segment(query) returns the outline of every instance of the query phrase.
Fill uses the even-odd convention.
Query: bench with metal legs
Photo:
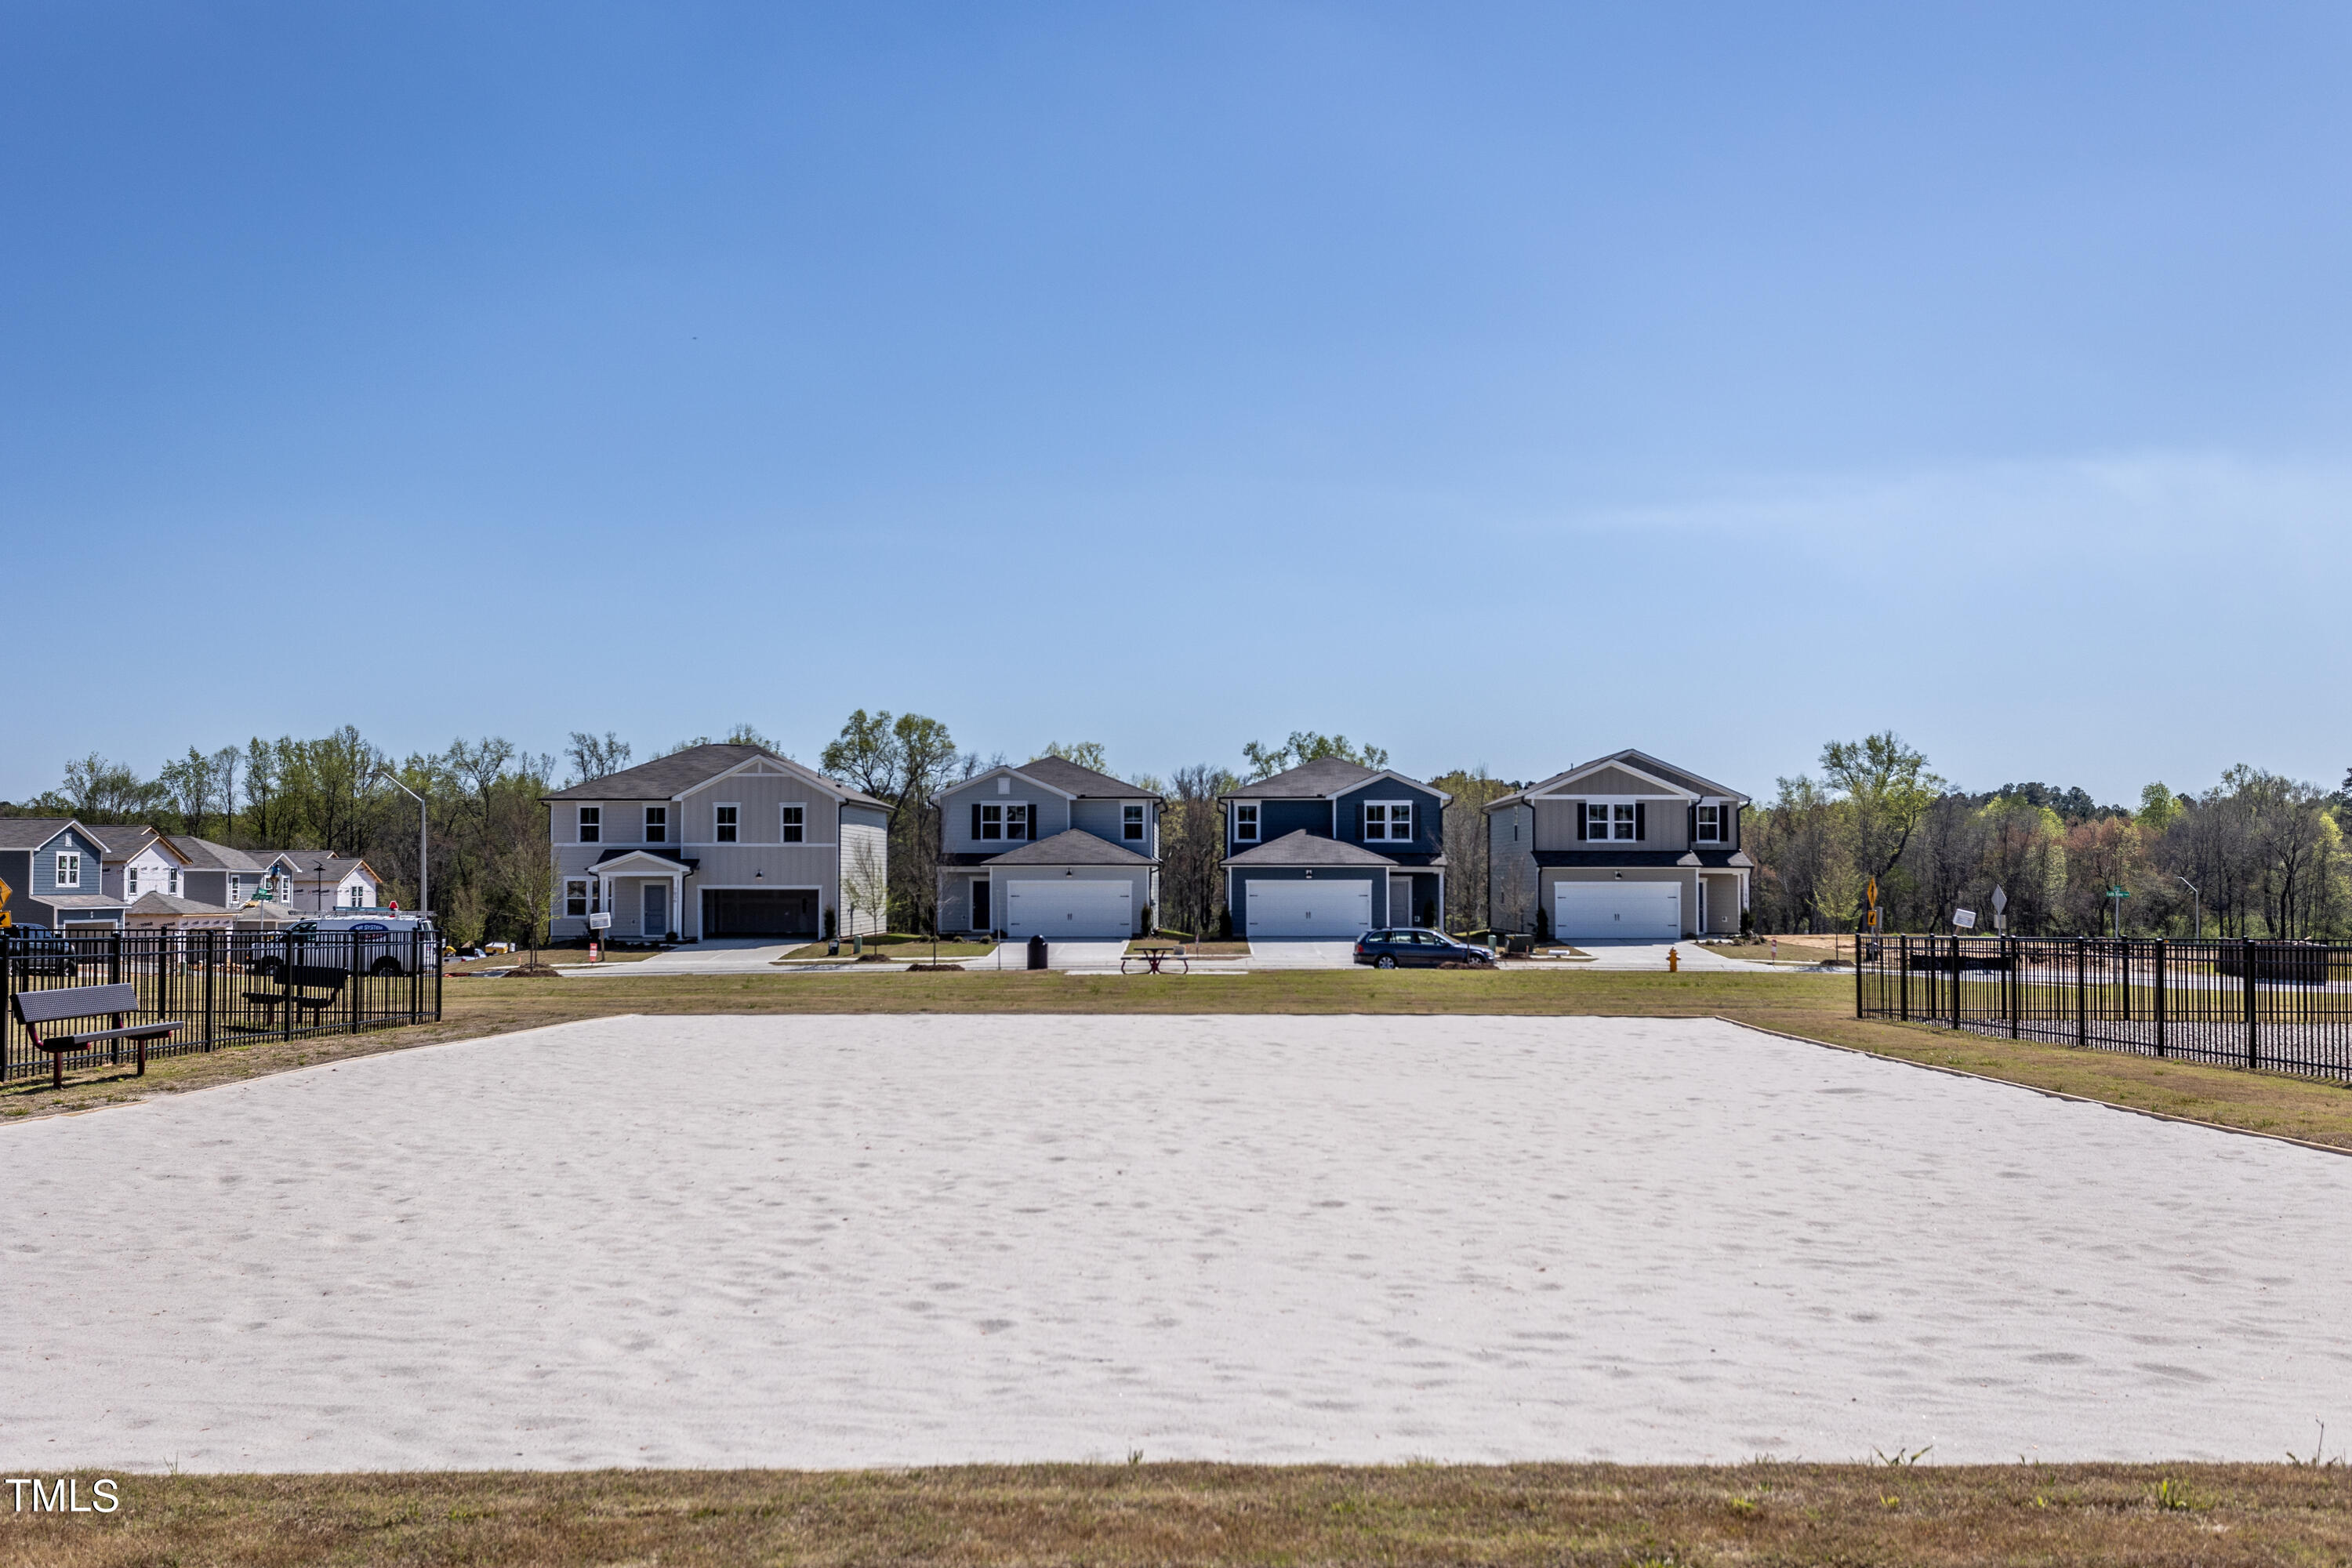
[[[51,1057],[53,1089],[62,1089],[62,1058],[98,1043],[128,1040],[137,1043],[137,1074],[144,1076],[149,1041],[169,1037],[183,1026],[178,1021],[125,1026],[122,1019],[140,1005],[136,987],[128,983],[17,992],[12,997],[13,1011],[36,1047]],[[44,1037],[42,1026],[102,1016],[110,1017],[111,1027]]]

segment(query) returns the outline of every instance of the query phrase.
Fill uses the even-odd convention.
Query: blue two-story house
[[[1225,812],[1227,905],[1234,935],[1250,939],[1297,938],[1350,940],[1375,927],[1438,926],[1444,905],[1444,812],[1451,795],[1399,773],[1327,757],[1246,784],[1220,798]]]
[[[127,909],[124,900],[103,890],[105,846],[98,837],[76,820],[54,818],[0,818],[0,876],[14,890],[8,909],[16,923],[46,926],[56,931],[77,936],[110,934],[122,929]]]
[[[1049,754],[1019,765],[993,767],[943,791],[936,802],[940,814],[939,923],[943,931],[1003,934],[1014,942],[1041,934],[1050,941],[1109,940],[1145,934],[1159,898],[1160,797],[1146,789]]]

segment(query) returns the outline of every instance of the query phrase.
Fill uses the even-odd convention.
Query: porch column
[[[686,933],[686,924],[682,909],[683,890],[683,872],[671,875],[672,896],[670,906],[671,929],[677,931],[682,939]]]

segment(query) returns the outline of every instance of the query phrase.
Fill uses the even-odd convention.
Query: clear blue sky
[[[2333,784],[2352,761],[2346,685],[2352,554],[2352,11],[2338,5],[1401,6],[1250,3],[1164,6],[0,5],[0,565],[11,632],[0,796],[31,794],[90,749],[151,768],[182,749],[352,723],[397,752],[489,731],[552,750],[571,728],[615,729],[644,749],[748,720],[811,758],[853,705],[931,712],[982,753],[1095,738],[1122,772],[1237,759],[1241,742],[1310,726],[1381,742],[1413,773],[1475,763],[1521,778],[1631,743],[1762,795],[1831,738],[1893,725],[1972,787],[2035,777],[2126,798],[2151,776],[2191,789],[2241,759]]]

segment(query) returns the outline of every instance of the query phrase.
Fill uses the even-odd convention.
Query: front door
[[[644,885],[643,894],[641,934],[647,939],[657,939],[668,932],[668,884],[662,882],[649,882]]]
[[[991,880],[987,879],[974,879],[971,883],[972,928],[985,931],[993,930],[991,904]]]

